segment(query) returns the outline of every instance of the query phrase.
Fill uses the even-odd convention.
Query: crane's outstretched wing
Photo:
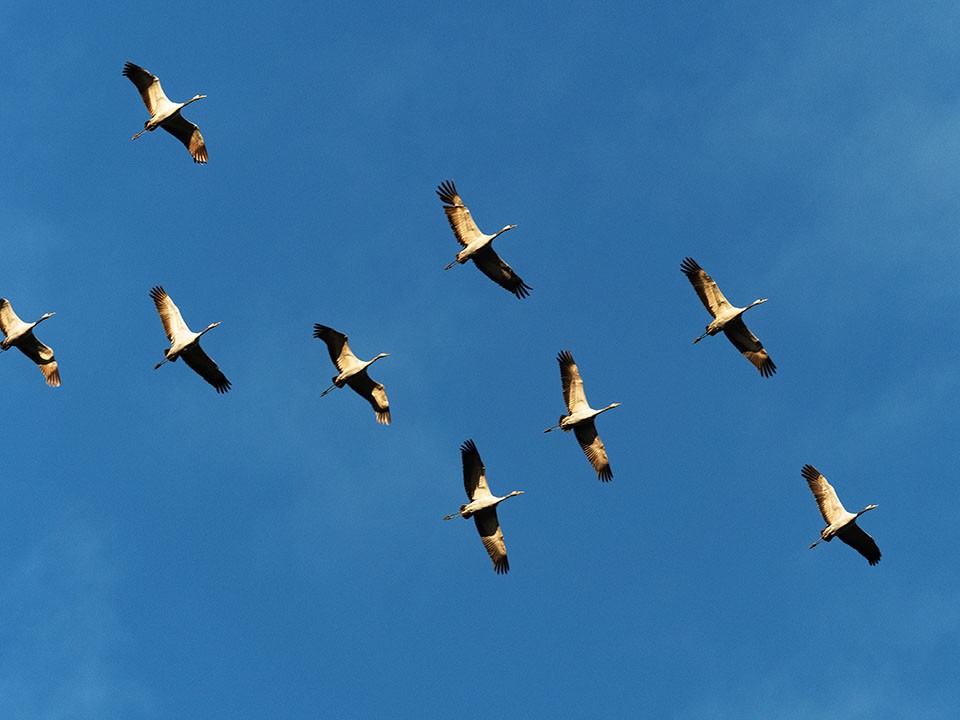
[[[681,269],[687,277],[700,298],[703,304],[715,319],[724,308],[732,307],[726,299],[713,279],[691,258],[687,256],[681,264]]]
[[[25,324],[16,314],[8,300],[4,298],[0,298],[0,329],[6,337],[10,335],[13,329],[21,325]]]
[[[359,361],[349,347],[347,335],[321,324],[314,324],[314,337],[323,340],[327,346],[329,354],[335,366],[341,373]]]
[[[599,479],[603,482],[609,482],[613,477],[605,447],[596,430],[594,419],[575,424],[573,430],[579,444],[587,458],[597,473]]]
[[[482,541],[493,563],[496,574],[506,574],[509,570],[509,564],[503,536],[497,516],[496,508],[492,507],[479,512],[474,515],[474,520]]]
[[[359,395],[368,401],[375,411],[377,422],[381,424],[389,425],[391,421],[388,401],[384,386],[370,378],[365,370],[347,379],[347,384]]]
[[[880,561],[881,553],[876,543],[872,537],[857,525],[856,521],[852,521],[841,529],[837,534],[841,541],[853,548],[864,557],[866,558],[871,566],[876,565]]]
[[[182,351],[179,357],[183,359],[185,363],[216,389],[217,393],[225,393],[231,388],[231,384],[224,375],[217,365],[203,350],[198,342],[194,343]]]
[[[489,489],[485,475],[485,468],[473,439],[468,439],[461,445],[461,454],[466,495],[471,502],[483,497],[488,497],[492,494]]]
[[[820,472],[810,464],[803,466],[801,473],[813,494],[825,522],[829,525],[848,514],[839,499],[834,489]]]
[[[573,413],[582,408],[588,407],[587,401],[583,387],[583,383],[577,366],[569,350],[562,350],[558,355],[557,359],[559,364],[565,404],[569,413]]]
[[[155,286],[150,291],[150,295],[160,316],[164,329],[169,341],[172,343],[178,334],[191,332],[186,325],[178,308],[167,294],[162,286]]]
[[[38,340],[30,330],[16,346],[37,365],[45,377],[47,384],[53,387],[59,387],[61,382],[57,363],[54,358],[54,353],[51,348]]]
[[[520,299],[528,296],[531,288],[521,280],[507,263],[500,258],[490,245],[484,247],[471,256],[472,261],[485,275]]]
[[[158,78],[147,70],[128,61],[124,66],[122,74],[130,79],[137,88],[146,107],[151,116],[155,115],[159,107],[170,103],[163,91]]]
[[[161,127],[179,140],[188,150],[196,163],[203,164],[208,162],[208,155],[204,140],[197,125],[187,120],[178,111],[162,123]]]
[[[776,371],[776,367],[759,340],[744,324],[742,317],[738,316],[726,324],[723,328],[723,332],[731,342],[759,371],[763,377],[771,377]]]
[[[483,235],[472,218],[469,210],[463,203],[452,180],[444,180],[438,187],[436,192],[444,204],[444,210],[456,238],[460,245],[465,247]]]

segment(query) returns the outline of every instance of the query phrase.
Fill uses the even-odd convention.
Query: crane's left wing
[[[204,140],[197,125],[185,119],[178,111],[161,124],[162,128],[175,137],[187,148],[193,158],[195,163],[204,164],[208,162],[208,155]]]
[[[881,553],[874,539],[859,526],[856,521],[852,521],[838,532],[837,536],[846,544],[858,551],[862,556],[866,558],[871,566],[878,564],[881,557]]]
[[[489,244],[475,253],[471,258],[476,266],[489,278],[521,299],[528,296],[531,288],[521,280],[507,263],[500,258]]]
[[[574,433],[585,455],[597,473],[599,479],[603,482],[609,482],[613,477],[605,447],[596,430],[594,420],[579,423],[573,427]]]
[[[356,393],[368,401],[375,411],[378,423],[388,425],[391,420],[388,401],[384,386],[370,378],[367,372],[363,371],[351,377],[347,383]]]
[[[776,367],[758,338],[744,324],[742,317],[738,316],[726,324],[723,329],[724,333],[731,342],[759,371],[762,377],[771,377],[776,371]]]
[[[496,508],[492,507],[475,514],[474,519],[482,541],[492,561],[496,574],[506,574],[509,570],[509,564],[503,536],[498,520]]]
[[[180,356],[188,366],[196,372],[215,388],[218,393],[225,393],[231,388],[231,384],[213,360],[200,347],[199,342],[196,342],[181,352]]]

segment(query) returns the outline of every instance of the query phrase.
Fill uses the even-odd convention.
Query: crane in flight
[[[847,511],[840,501],[834,489],[820,472],[810,464],[803,466],[801,472],[815,498],[822,516],[828,524],[821,532],[821,538],[810,545],[811,549],[822,541],[829,542],[835,537],[839,537],[841,541],[857,550],[872,566],[878,564],[882,554],[873,538],[857,525],[856,520],[862,514],[879,506],[875,504],[871,504],[855,514]]]
[[[731,342],[759,371],[762,377],[771,377],[776,371],[776,367],[757,337],[753,335],[743,322],[742,315],[751,308],[767,301],[767,298],[759,299],[742,308],[731,305],[724,296],[715,281],[691,258],[687,256],[681,264],[681,268],[714,320],[706,326],[705,332],[692,342],[697,343],[707,335],[715,335],[722,330]]]
[[[156,370],[167,361],[174,362],[181,357],[185,363],[216,389],[217,393],[226,393],[232,386],[217,365],[203,350],[199,342],[201,335],[218,326],[220,322],[212,323],[199,333],[192,332],[183,320],[179,310],[162,286],[156,286],[150,290],[150,296],[154,302],[167,336],[172,346],[164,351],[165,358],[154,366]]]
[[[505,574],[510,570],[503,536],[497,516],[497,505],[507,499],[524,493],[516,490],[503,497],[494,496],[490,491],[486,478],[484,466],[474,442],[469,438],[461,445],[464,485],[469,503],[461,505],[459,512],[445,516],[443,520],[449,520],[458,516],[468,519],[473,517],[481,539],[493,563],[496,574]]]
[[[37,365],[45,377],[48,385],[52,387],[59,387],[61,383],[58,367],[53,350],[35,337],[33,330],[39,323],[53,316],[54,312],[46,313],[35,322],[25,323],[17,316],[8,300],[0,297],[0,330],[5,336],[0,345],[0,350],[5,351],[12,347],[16,347]]]
[[[564,398],[568,414],[560,416],[558,425],[545,429],[544,434],[560,428],[565,432],[573,431],[584,453],[602,482],[609,482],[613,476],[605,447],[596,430],[595,419],[598,415],[621,404],[613,403],[601,409],[591,409],[586,398],[580,373],[570,351],[562,350],[557,357],[559,365]]]
[[[470,260],[489,278],[512,293],[518,298],[527,297],[531,288],[523,282],[506,262],[501,259],[493,249],[492,243],[494,239],[503,233],[518,226],[508,225],[492,235],[482,233],[474,221],[469,210],[463,203],[452,180],[445,180],[438,186],[437,193],[444,204],[444,210],[457,241],[463,247],[454,260],[443,269],[448,270],[456,264],[462,264]]]
[[[132,137],[134,141],[145,132],[151,132],[160,126],[179,140],[188,150],[196,163],[203,164],[208,161],[208,155],[204,140],[197,125],[184,118],[180,111],[192,102],[208,97],[204,95],[196,95],[188,101],[181,103],[172,102],[166,96],[157,77],[145,69],[130,62],[126,62],[122,74],[130,79],[136,87],[151,117],[144,123],[144,129]]]
[[[388,401],[384,386],[370,378],[367,372],[368,367],[381,358],[388,357],[389,353],[381,353],[369,361],[361,361],[353,353],[350,348],[347,335],[320,324],[315,324],[313,336],[325,342],[331,359],[340,373],[331,379],[332,385],[321,394],[321,398],[334,389],[347,385],[359,395],[368,401],[375,411],[377,422],[386,425],[390,424],[391,419]]]

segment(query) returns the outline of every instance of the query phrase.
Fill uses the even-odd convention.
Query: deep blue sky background
[[[56,350],[64,385],[54,391],[19,352],[0,357],[4,437],[0,484],[0,717],[37,720],[393,717],[954,718],[960,703],[960,577],[957,554],[958,344],[956,328],[960,166],[960,9],[953,3],[809,3],[792,10],[766,3],[625,3],[474,7],[460,3],[249,4],[6,3],[0,10],[2,187],[0,292],[25,320],[56,310],[37,335]],[[442,271],[458,250],[433,189],[452,177],[483,231],[518,223],[496,246],[534,292],[520,302],[468,266]],[[678,267],[692,255],[736,304],[770,298],[746,317],[779,368],[767,381],[721,337],[690,345],[709,319]],[[475,439],[495,494],[526,490],[500,508],[512,572],[496,577],[471,523],[440,521],[464,501],[458,446]],[[571,436],[540,433],[563,412],[556,353],[566,347],[577,358],[592,405],[623,403],[598,421],[616,478],[600,484]],[[172,100],[208,94],[185,113],[205,134],[211,162],[200,168],[173,138],[159,131],[130,143],[148,115],[121,67],[128,59],[158,74]],[[323,345],[310,335],[316,321],[346,332],[360,358],[391,352],[371,373],[388,387],[394,425],[378,427],[369,406],[347,390],[318,399],[334,373]],[[235,387],[222,397],[181,363],[152,371],[167,342],[147,290],[163,283],[194,330],[222,321],[202,342]],[[884,551],[877,568],[838,542],[807,551],[823,524],[799,470],[807,462],[824,472],[849,510],[879,504],[862,522]]]

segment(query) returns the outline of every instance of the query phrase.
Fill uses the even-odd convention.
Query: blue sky
[[[955,673],[960,643],[956,453],[960,433],[955,322],[960,133],[960,11],[953,3],[814,3],[788,10],[766,3],[621,3],[536,6],[247,4],[5,4],[0,12],[3,171],[1,292],[25,320],[56,310],[37,335],[56,350],[64,385],[54,391],[19,352],[0,356],[5,441],[0,486],[0,717],[41,719],[389,717],[954,718],[960,699]],[[496,246],[533,291],[520,302],[468,266],[442,271],[458,250],[434,191],[451,177],[483,231],[518,223]],[[766,381],[721,336],[690,345],[710,319],[678,267],[688,254],[706,268],[734,304],[770,298],[746,317],[779,369]],[[497,577],[471,523],[440,520],[464,501],[458,445],[474,438],[495,494],[525,490],[499,509],[512,571]],[[623,404],[598,420],[615,478],[601,485],[571,436],[541,433],[563,410],[556,353],[567,347],[578,361],[592,405]],[[156,73],[172,100],[208,94],[185,113],[205,134],[211,162],[200,168],[171,136],[155,132],[130,143],[148,115],[121,68],[128,59]],[[394,424],[378,427],[369,406],[347,390],[319,398],[334,372],[322,343],[310,337],[317,321],[347,333],[360,358],[388,352],[371,374],[387,386]],[[181,363],[152,370],[168,343],[147,291],[162,283],[195,331],[222,320],[202,341],[234,386],[222,397]],[[884,553],[876,568],[840,542],[807,549],[824,525],[799,470],[807,462],[824,472],[849,510],[879,504],[862,522]]]

